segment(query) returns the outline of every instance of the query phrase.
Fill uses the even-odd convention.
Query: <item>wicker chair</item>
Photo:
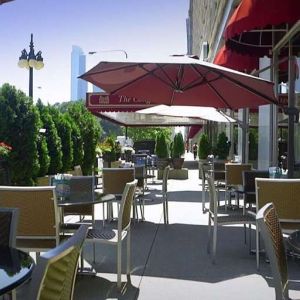
[[[243,171],[242,174],[243,184],[244,204],[244,213],[246,210],[247,203],[251,208],[251,206],[256,204],[255,183],[255,178],[268,178],[269,176],[269,171],[259,170],[251,170],[247,171]]]
[[[236,197],[237,201],[237,205],[239,205],[239,198],[238,187],[242,186],[243,184],[243,180],[242,175],[243,171],[251,170],[253,165],[249,164],[242,164],[230,163],[226,163],[225,166],[225,185],[227,197],[229,203],[231,206],[231,193],[234,193]]]
[[[27,251],[42,252],[52,248],[59,244],[59,216],[57,206],[55,191],[55,187],[50,186],[42,187],[27,187],[5,186],[0,186],[0,206],[4,207],[19,208],[19,219],[17,231],[17,237],[16,246]]]
[[[1,227],[0,236],[0,245],[3,246],[15,247],[16,245],[16,233],[18,221],[19,214],[19,210],[16,208],[2,208],[1,206],[0,211],[0,229]]]
[[[38,263],[32,274],[32,278],[25,287],[24,298],[29,300],[34,299],[73,299],[73,294],[77,270],[78,264],[78,260],[84,240],[86,236],[88,228],[88,225],[81,225],[80,227],[74,235],[62,244],[40,256]]]
[[[255,224],[255,220],[253,216],[249,215],[245,215],[241,212],[233,212],[227,213],[220,215],[218,212],[218,205],[216,189],[215,187],[213,178],[210,176],[208,177],[209,195],[209,200],[208,232],[208,241],[207,250],[210,254],[211,246],[211,227],[213,221],[213,234],[212,257],[212,262],[215,263],[216,250],[217,244],[217,230],[219,225],[227,225],[244,224],[246,227],[246,224]],[[246,235],[246,230],[245,233]]]
[[[118,205],[120,204],[120,200],[122,196],[126,183],[131,182],[135,179],[135,168],[103,168],[102,172],[102,176],[103,194],[111,194],[115,195],[118,201]],[[144,210],[143,201],[141,201],[136,197],[134,197],[133,206],[133,217],[138,216],[137,206],[139,203],[141,212],[143,219],[143,212]],[[110,210],[111,214],[111,217],[113,217],[112,205]]]
[[[275,207],[272,203],[266,203],[258,212],[256,218],[258,225],[260,231],[265,244],[266,251],[270,261],[271,270],[272,270],[274,284],[275,288],[276,300],[290,300],[289,296],[288,281],[288,273],[286,255],[281,227]]]
[[[274,206],[275,206],[282,229],[287,231],[300,230],[300,219],[299,215],[300,207],[299,197],[300,191],[300,179],[284,179],[256,178],[256,209],[257,211],[269,202],[273,202]],[[256,230],[256,250],[260,249],[259,248],[259,232],[260,231]],[[259,251],[256,251],[257,255],[257,268],[259,268]]]
[[[121,270],[122,262],[121,264],[122,250],[122,242],[127,236],[127,275],[131,274],[130,273],[130,230],[131,220],[130,216],[132,203],[134,198],[135,191],[137,183],[137,180],[131,181],[133,182],[126,183],[122,196],[120,208],[118,217],[118,221],[117,230],[113,230],[108,232],[107,230],[102,230],[97,228],[93,228],[88,231],[86,242],[99,243],[105,243],[115,245],[117,248],[117,285],[119,289],[121,286]],[[94,259],[95,262],[95,256]]]
[[[94,191],[95,187],[95,180],[94,176],[72,176],[70,179],[70,193],[69,198],[70,202],[82,202],[86,201],[90,202],[94,200],[95,195]],[[82,216],[87,216],[91,217],[91,223],[94,224],[94,207],[93,203],[88,205],[80,205],[65,207],[63,209],[63,216],[72,215],[78,215],[80,218],[80,222],[85,218]]]

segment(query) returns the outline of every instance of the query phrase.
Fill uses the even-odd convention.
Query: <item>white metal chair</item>
[[[223,214],[218,214],[218,204],[216,190],[213,178],[209,176],[207,180],[208,180],[209,192],[209,198],[208,225],[208,237],[207,252],[210,253],[211,245],[211,227],[213,221],[213,234],[212,257],[212,262],[215,263],[216,250],[217,244],[217,234],[218,226],[220,225],[251,224],[255,224],[255,218],[249,215],[245,215],[241,212],[227,212]],[[246,230],[245,232],[245,238],[246,236]]]
[[[99,243],[105,243],[115,245],[117,248],[117,285],[119,289],[121,286],[121,265],[122,267],[121,259],[122,243],[125,238],[127,238],[127,266],[126,271],[128,276],[130,273],[130,245],[131,241],[130,232],[131,219],[130,216],[131,212],[131,208],[134,196],[137,183],[137,180],[127,183],[123,192],[122,197],[118,218],[117,230],[113,230],[109,232],[106,230],[95,228],[90,229],[88,232],[86,242]]]
[[[170,166],[166,166],[163,172],[162,190],[163,206],[164,225],[165,224],[169,224],[169,217],[168,200],[168,179],[170,168]]]

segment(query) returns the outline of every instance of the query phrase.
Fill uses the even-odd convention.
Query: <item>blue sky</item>
[[[86,52],[93,50],[124,49],[128,54],[128,59],[140,58],[165,57],[171,54],[185,54],[187,50],[186,43],[186,20],[188,13],[189,0],[52,0],[16,0],[0,6],[0,86],[7,82],[28,93],[28,71],[17,66],[18,59],[23,48],[29,49],[30,33],[34,34],[35,52],[42,50],[45,66],[42,70],[34,71],[34,99],[40,97],[44,103],[54,103],[58,101],[66,101],[70,99],[70,58],[72,45],[78,45]],[[125,55],[121,52],[112,52],[108,53],[99,53],[92,56],[87,56],[87,68],[91,67],[101,60],[122,60]]]

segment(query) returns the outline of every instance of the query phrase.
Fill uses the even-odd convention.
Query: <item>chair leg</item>
[[[122,242],[118,242],[117,247],[117,288],[120,289],[121,287],[121,269],[122,263],[121,259],[122,257],[121,253],[122,249]]]
[[[127,265],[126,274],[129,275],[130,275],[131,263],[131,232],[130,227],[127,233]]]
[[[166,203],[164,198],[163,200],[163,210],[164,224],[166,224]]]
[[[166,211],[166,223],[169,224],[169,214],[168,203],[168,199],[167,195],[165,199]]]
[[[247,243],[247,239],[246,234],[247,236],[247,232],[246,229],[247,231],[246,224],[244,224],[244,243],[246,244]]]
[[[205,208],[205,199],[206,201],[205,197],[206,199],[205,194],[206,196],[205,191],[205,180],[206,179],[202,178],[202,212],[204,213],[206,209]]]
[[[260,256],[259,249],[259,230],[257,222],[256,224],[256,260],[257,270],[259,270],[260,259],[259,254]]]
[[[209,212],[208,230],[208,240],[207,247],[207,251],[208,255],[210,253],[211,237],[211,217]]]
[[[213,235],[213,250],[212,261],[214,265],[215,263],[216,252],[217,240],[217,223],[214,222]]]

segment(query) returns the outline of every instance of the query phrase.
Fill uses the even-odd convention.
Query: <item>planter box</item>
[[[184,180],[188,179],[188,170],[187,168],[184,168],[180,169],[170,169],[169,173],[169,177],[167,178],[171,179]],[[163,176],[163,170],[158,170],[157,179],[158,179],[162,180]]]

